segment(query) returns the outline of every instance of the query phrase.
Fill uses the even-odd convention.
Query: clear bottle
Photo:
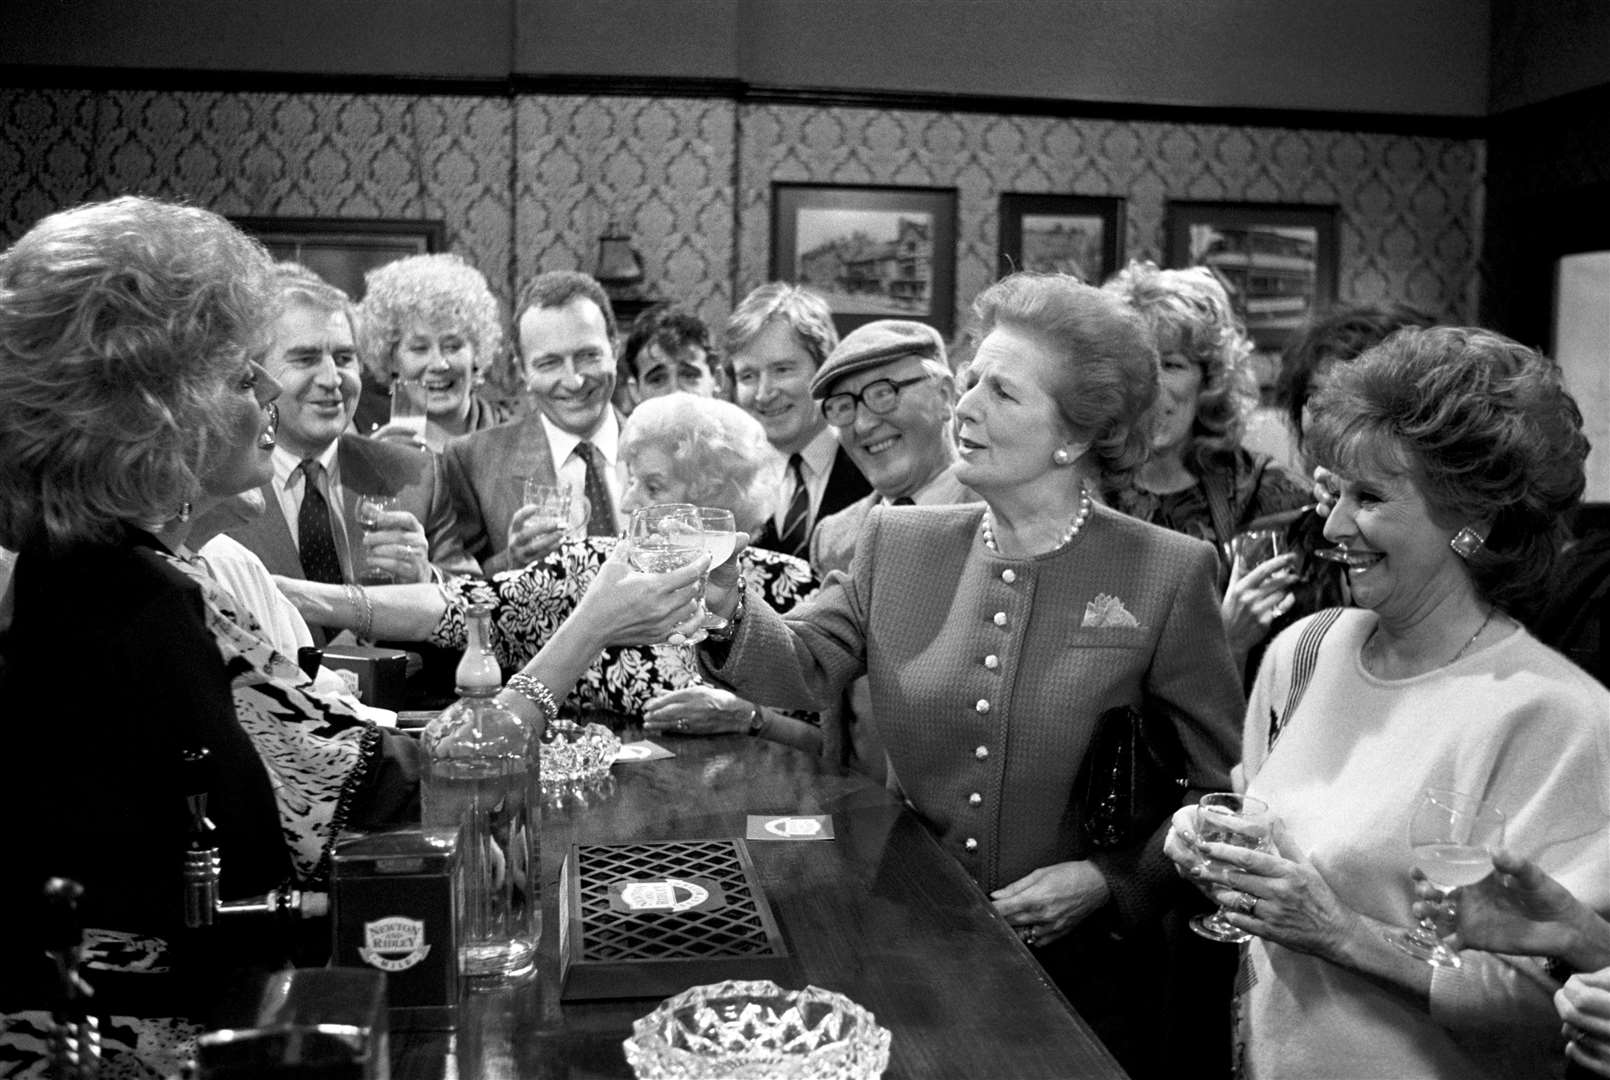
[[[475,983],[495,984],[533,969],[540,932],[540,793],[534,728],[495,700],[502,686],[501,671],[489,647],[491,606],[476,604],[467,609],[468,644],[455,674],[460,699],[428,724],[421,736],[426,760],[422,791],[424,825],[459,829],[461,870],[458,927],[461,972]]]

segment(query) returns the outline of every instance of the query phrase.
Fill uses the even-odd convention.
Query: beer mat
[[[835,837],[831,815],[760,815],[752,814],[747,816],[746,840],[779,840],[788,841],[811,840],[830,840]]]
[[[636,763],[674,757],[674,753],[657,743],[645,740],[622,744],[616,754],[614,763]]]

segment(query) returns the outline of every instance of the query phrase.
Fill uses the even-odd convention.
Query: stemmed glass
[[[1436,932],[1436,911],[1451,890],[1479,882],[1492,871],[1491,851],[1503,844],[1505,813],[1479,798],[1448,789],[1426,788],[1421,794],[1409,823],[1409,843],[1415,865],[1439,893],[1438,902],[1412,931],[1388,933],[1386,938],[1405,953],[1439,967],[1457,968],[1462,965],[1458,954],[1447,947]]]
[[[724,509],[709,507],[699,507],[697,511],[705,550],[710,555],[710,568],[722,565],[730,558],[736,545],[736,527],[733,512]],[[701,577],[697,598],[703,618],[704,630],[718,630],[727,626],[727,620],[710,612],[704,605],[704,594],[709,575],[708,571]],[[701,630],[689,639],[693,641],[702,640],[707,635]]]
[[[628,561],[637,570],[650,573],[664,573],[686,566],[706,551],[702,528],[697,508],[691,504],[676,503],[644,507],[633,511],[628,532]]]
[[[1268,804],[1255,797],[1234,793],[1220,792],[1201,796],[1196,811],[1196,830],[1200,841],[1227,844],[1254,850],[1268,850],[1272,825],[1272,815]],[[1190,920],[1191,929],[1203,937],[1226,943],[1241,943],[1250,940],[1252,935],[1230,924],[1223,918],[1224,908],[1207,915],[1197,915]]]

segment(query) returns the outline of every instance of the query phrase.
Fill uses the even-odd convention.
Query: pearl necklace
[[[1080,502],[1074,520],[1057,545],[1053,550],[1059,550],[1071,542],[1084,526],[1091,512],[1092,498],[1087,487],[1081,485]],[[992,526],[992,513],[987,507],[981,522],[982,539],[987,549],[995,553],[999,553]]]

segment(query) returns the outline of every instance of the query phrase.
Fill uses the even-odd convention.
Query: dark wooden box
[[[559,951],[564,1000],[663,998],[691,986],[733,979],[772,979],[785,985],[795,980],[794,961],[752,863],[745,840],[730,838],[652,843],[573,845],[565,860],[561,878]]]

